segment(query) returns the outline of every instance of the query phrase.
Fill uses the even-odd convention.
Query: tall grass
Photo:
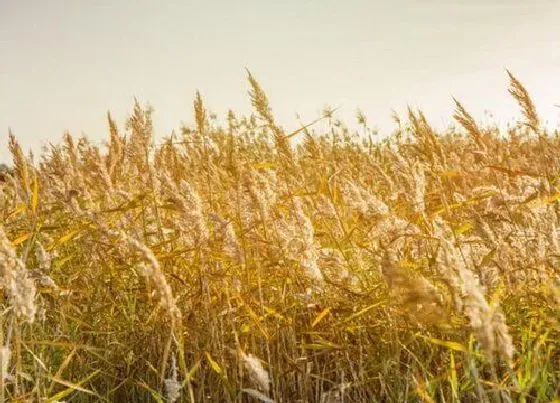
[[[205,401],[324,402],[415,401],[552,401],[560,396],[560,220],[560,137],[541,128],[536,109],[523,85],[509,72],[511,94],[519,103],[524,119],[506,133],[478,124],[459,101],[455,101],[457,129],[437,134],[421,111],[410,109],[406,118],[394,116],[398,126],[390,137],[374,142],[363,113],[358,115],[364,136],[356,136],[329,109],[325,111],[326,132],[315,134],[313,125],[288,134],[275,122],[266,94],[249,72],[250,95],[256,114],[244,118],[229,112],[227,128],[215,125],[198,92],[194,102],[194,125],[155,144],[151,110],[136,103],[123,132],[108,114],[109,140],[104,150],[84,139],[65,135],[61,144],[45,149],[38,160],[24,154],[15,137],[10,133],[13,168],[0,186],[0,283],[3,287],[0,359],[2,401]]]

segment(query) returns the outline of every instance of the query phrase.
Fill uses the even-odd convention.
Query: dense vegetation
[[[151,110],[136,104],[123,132],[108,114],[110,137],[106,148],[65,134],[62,144],[46,149],[39,158],[24,155],[13,134],[9,136],[14,168],[5,172],[0,187],[0,258],[2,297],[0,364],[3,401],[259,401],[272,402],[468,401],[552,401],[560,395],[560,136],[542,129],[536,110],[523,86],[510,74],[510,93],[519,103],[523,116],[518,125],[501,134],[496,127],[481,127],[457,100],[454,117],[458,129],[436,134],[421,111],[411,109],[406,117],[395,116],[396,130],[386,139],[377,139],[361,114],[359,134],[350,131],[327,107],[321,120],[326,132],[315,133],[317,125],[304,126],[295,133],[286,133],[274,120],[266,95],[252,76],[248,75],[255,115],[243,118],[229,112],[226,127],[219,127],[197,94],[194,104],[195,124],[155,145]]]

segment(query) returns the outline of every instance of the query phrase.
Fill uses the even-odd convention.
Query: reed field
[[[255,113],[245,118],[229,111],[226,123],[220,125],[196,93],[192,125],[162,140],[154,140],[151,109],[137,102],[127,122],[115,122],[109,113],[107,147],[68,135],[35,157],[22,150],[15,134],[8,134],[13,163],[0,177],[0,260],[2,293],[0,323],[1,400],[15,402],[378,402],[559,402],[560,391],[560,135],[546,130],[523,85],[508,71],[509,92],[520,106],[519,123],[502,132],[494,125],[482,127],[457,100],[452,118],[456,128],[437,133],[420,110],[409,109],[407,116],[394,116],[395,131],[379,139],[360,112],[356,131],[339,121],[333,108],[325,108],[323,116],[288,133],[275,120],[265,93],[249,72],[249,97]]]

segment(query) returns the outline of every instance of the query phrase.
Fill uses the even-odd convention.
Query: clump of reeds
[[[526,88],[509,72],[510,92],[522,108],[522,123],[501,134],[496,127],[482,125],[455,99],[453,117],[461,127],[438,134],[422,111],[409,109],[407,117],[394,116],[397,126],[393,135],[376,142],[364,112],[358,112],[359,133],[337,119],[334,108],[326,108],[322,117],[289,133],[276,122],[266,93],[253,75],[249,74],[250,98],[256,114],[244,117],[228,112],[226,128],[220,127],[197,91],[193,105],[194,123],[161,140],[153,130],[153,110],[136,101],[130,118],[121,129],[108,113],[109,139],[105,149],[65,133],[62,143],[45,150],[36,164],[9,133],[9,147],[15,161],[0,183],[0,281],[3,292],[0,325],[1,399],[13,401],[244,401],[249,398],[264,401],[554,401],[560,393],[560,296],[560,243],[558,239],[560,207],[560,135],[545,131]]]

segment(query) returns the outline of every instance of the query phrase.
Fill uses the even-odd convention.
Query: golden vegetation
[[[110,141],[104,151],[83,138],[64,137],[62,144],[44,151],[37,163],[24,154],[11,132],[9,145],[14,159],[13,168],[0,186],[0,250],[2,298],[0,368],[2,375],[1,399],[15,401],[255,401],[274,402],[461,401],[551,401],[559,396],[560,364],[560,264],[560,137],[541,128],[535,107],[521,83],[509,71],[511,95],[519,102],[525,120],[505,133],[479,126],[458,100],[454,117],[462,128],[436,134],[421,111],[409,110],[407,122],[394,115],[398,127],[391,137],[375,142],[362,112],[357,113],[363,135],[352,134],[327,107],[324,118],[326,133],[315,134],[309,126],[288,134],[275,122],[266,95],[250,73],[250,96],[257,115],[238,117],[230,111],[226,128],[218,127],[198,92],[194,102],[194,126],[154,144],[151,109],[136,104],[123,134],[109,114]]]

